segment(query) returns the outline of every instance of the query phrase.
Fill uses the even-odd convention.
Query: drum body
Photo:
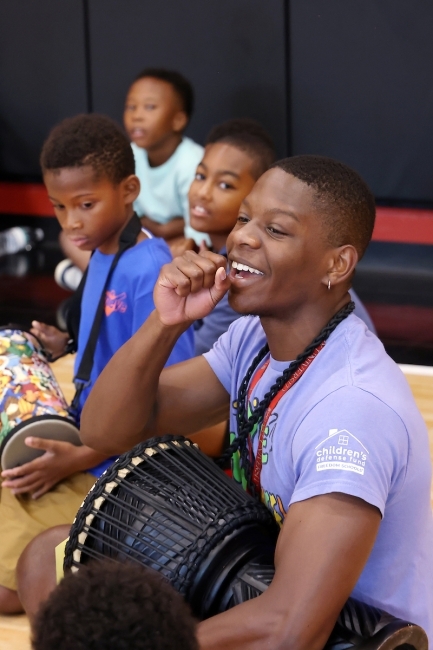
[[[189,602],[196,616],[204,618],[227,609],[231,595],[231,584],[240,568],[250,561],[272,564],[278,529],[269,510],[248,495],[192,443],[180,437],[169,436],[148,441],[118,459],[95,484],[82,506],[71,529],[65,555],[65,569],[76,567],[94,558],[108,557],[120,561],[127,559],[146,565],[160,572]]]
[[[147,441],[121,457],[101,476],[87,496],[72,526],[65,552],[64,569],[74,571],[89,561],[105,558],[139,563],[157,570],[185,597],[197,617],[204,619],[258,596],[268,588],[274,576],[273,561],[278,530],[273,517],[266,507],[248,495],[191,442],[179,436],[166,436]],[[342,611],[325,650],[393,650],[400,647],[415,650],[429,650],[426,634],[420,627],[393,617],[380,610],[349,599]]]
[[[48,363],[40,342],[31,334],[23,330],[9,327],[0,328],[0,447],[1,465],[3,469],[8,469],[31,460],[45,452],[25,446],[24,440],[28,436],[50,438],[80,444],[78,429],[69,415],[66,401]]]

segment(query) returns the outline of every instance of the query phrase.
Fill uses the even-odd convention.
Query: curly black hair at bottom
[[[50,595],[39,611],[34,623],[32,646],[36,650],[199,650],[195,632],[196,623],[183,599],[158,573],[146,567],[130,563],[115,563],[109,560],[103,560],[81,567],[77,573],[68,574]]]

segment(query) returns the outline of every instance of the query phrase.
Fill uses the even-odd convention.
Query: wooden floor
[[[431,457],[433,462],[433,368],[422,366],[401,366],[412,389],[415,399],[428,427]],[[30,650],[29,628],[26,616],[0,616],[0,650]],[[72,399],[74,392],[74,387],[71,380],[73,371],[73,356],[68,356],[54,364],[53,369],[62,387],[65,396],[68,401]],[[433,483],[432,485],[432,507],[433,505]]]

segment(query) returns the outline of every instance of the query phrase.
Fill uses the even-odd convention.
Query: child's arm
[[[30,332],[36,336],[40,340],[44,347],[52,356],[54,360],[63,355],[70,337],[67,332],[63,332],[54,326],[50,326],[33,320]]]
[[[146,216],[141,216],[140,219],[142,226],[151,232],[155,236],[163,238],[167,240],[177,237],[183,236],[185,223],[183,217],[177,216],[172,219],[165,224],[161,224],[153,220]]]
[[[97,465],[109,457],[86,446],[75,446],[70,443],[33,437],[28,437],[25,441],[29,447],[44,450],[44,454],[30,462],[12,469],[3,471],[1,475],[3,479],[2,488],[9,488],[14,495],[30,493],[33,499],[37,499],[62,480],[77,472],[84,471]]]

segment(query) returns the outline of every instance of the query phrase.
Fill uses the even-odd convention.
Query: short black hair
[[[279,168],[297,178],[311,187],[315,193],[314,205],[322,218],[327,241],[334,247],[350,244],[356,248],[361,259],[371,239],[375,220],[375,199],[367,185],[358,173],[348,166],[331,158],[315,155],[299,155],[278,161],[271,167]]]
[[[144,68],[137,76],[134,81],[137,81],[143,78],[150,77],[162,80],[172,85],[173,88],[181,101],[183,110],[187,116],[189,121],[193,113],[194,107],[194,92],[191,83],[179,72],[162,68]]]
[[[275,159],[275,151],[273,142],[270,136],[262,126],[255,120],[248,118],[234,118],[213,127],[208,136],[206,141],[206,145],[220,142],[224,142],[242,150],[254,160],[253,170],[253,174],[256,179],[260,176],[271,166]]]
[[[113,184],[117,184],[130,175],[135,173],[135,163],[132,149],[128,140],[117,124],[107,116],[96,114],[82,114],[65,119],[53,128],[43,146],[40,158],[40,162],[43,172],[69,168],[88,166],[92,167],[97,176],[106,176]]]
[[[198,650],[199,646],[196,637],[196,623],[183,599],[165,579],[155,571],[141,565],[103,560],[82,566],[77,573],[69,573],[54,590],[40,608],[34,622],[32,644],[34,650]]]

